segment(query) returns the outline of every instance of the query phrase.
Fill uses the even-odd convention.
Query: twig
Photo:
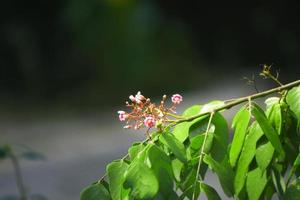
[[[284,90],[286,90],[295,86],[300,85],[300,80],[298,80],[275,88],[258,93],[251,95],[239,98],[234,101],[231,102],[215,109],[213,110],[216,112],[217,112],[221,110],[226,110],[231,108],[244,102],[249,101],[249,97],[251,100],[266,96],[273,93],[280,92]],[[177,124],[182,122],[191,121],[197,118],[208,115],[213,111],[208,111],[203,113],[202,113],[189,117],[183,119],[177,120],[174,122]]]
[[[196,182],[197,183],[200,171],[202,162],[203,160],[203,156],[205,152],[204,151],[206,144],[207,139],[209,132],[209,131],[211,124],[214,113],[215,112],[211,112],[207,127],[204,137],[203,143],[201,148],[199,160],[197,170],[194,184],[194,188],[192,198],[192,200],[196,199],[195,198],[196,186]],[[201,177],[200,175],[200,179],[201,181]]]

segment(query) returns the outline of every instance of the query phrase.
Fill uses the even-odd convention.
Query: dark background
[[[196,89],[215,81],[216,75],[223,78],[241,68],[260,70],[260,64],[273,64],[274,71],[279,69],[282,81],[291,81],[299,77],[299,11],[300,5],[285,1],[267,1],[235,4],[231,5],[213,2],[209,4],[195,0],[185,1],[169,0],[163,1],[139,0],[94,0],[84,1],[78,0],[60,1],[20,1],[12,0],[2,2],[0,8],[0,101],[2,105],[11,105],[10,109],[27,105],[35,107],[40,106],[44,109],[55,107],[73,109],[101,108],[114,105],[130,93],[141,90],[150,95],[160,95],[161,91],[169,92]]]
[[[155,100],[164,94],[181,93],[185,99],[178,109],[179,113],[188,106],[216,99],[234,98],[254,92],[253,87],[246,84],[242,77],[256,75],[259,90],[277,86],[269,80],[262,80],[258,75],[262,68],[262,64],[272,65],[273,72],[280,71],[280,80],[285,83],[300,79],[300,39],[299,16],[300,4],[289,1],[260,1],[242,2],[231,5],[227,2],[164,0],[81,0],[24,1],[10,0],[0,2],[0,144],[20,144],[29,146],[45,155],[47,159],[41,162],[20,161],[25,182],[31,193],[39,193],[47,196],[49,200],[71,200],[78,199],[80,190],[103,175],[107,163],[123,156],[132,142],[144,140],[144,134],[123,129],[117,118],[117,110],[124,109],[124,102],[130,94],[134,94],[140,90],[145,95]],[[0,196],[18,193],[11,164],[7,160],[0,163]],[[216,179],[210,174],[207,181],[220,191]],[[234,112],[228,110],[225,114],[229,123]]]

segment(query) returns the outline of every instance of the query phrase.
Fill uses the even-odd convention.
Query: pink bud
[[[179,104],[182,100],[183,102],[183,97],[182,96],[178,94],[174,94],[171,98],[171,99],[174,104]]]
[[[156,122],[155,118],[153,116],[149,116],[145,118],[144,123],[145,126],[150,128],[151,127],[155,126]]]
[[[136,102],[136,98],[132,95],[130,95],[129,98],[132,102]]]
[[[127,119],[128,115],[125,111],[118,111],[119,117],[120,122],[121,121],[125,121]]]
[[[147,99],[141,94],[140,90],[136,95],[135,98],[140,99],[138,100],[142,100],[140,101]]]

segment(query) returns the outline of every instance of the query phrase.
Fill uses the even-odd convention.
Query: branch
[[[211,111],[206,112],[186,118],[175,120],[169,120],[170,123],[171,121],[173,125],[180,123],[188,121],[191,121],[195,119],[206,115],[210,115],[221,110],[226,110],[231,108],[244,102],[262,97],[266,96],[270,94],[286,90],[295,86],[300,85],[300,80],[298,80],[287,84],[283,85],[279,87],[275,88],[262,92],[251,95],[244,97],[242,97],[232,101],[229,102],[231,103],[226,104],[223,106],[215,109]],[[104,180],[107,175],[107,173],[106,173],[98,180],[98,184],[99,183]],[[147,139],[141,142],[142,143],[144,143],[150,140],[150,138],[147,138]],[[129,155],[127,154],[121,159],[126,159]]]
[[[231,108],[244,102],[249,101],[250,98],[251,100],[266,96],[273,93],[279,92],[292,88],[292,87],[300,85],[300,80],[298,80],[275,88],[258,93],[251,95],[239,98],[233,101],[215,109],[211,111],[209,111],[202,113],[189,117],[183,119],[175,120],[175,124],[182,123],[182,122],[191,121],[197,118],[211,114],[211,112],[217,112],[221,110],[226,110]]]

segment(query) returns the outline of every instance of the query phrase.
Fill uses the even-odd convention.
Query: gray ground
[[[122,125],[118,122],[116,112],[119,109],[115,109],[108,114],[100,113],[84,114],[80,116],[64,117],[61,116],[56,118],[52,117],[31,118],[21,117],[10,119],[3,118],[0,120],[1,142],[14,143],[21,143],[29,146],[41,152],[47,156],[47,160],[33,162],[21,161],[22,169],[27,186],[30,188],[32,193],[41,193],[48,197],[49,200],[74,200],[79,199],[79,194],[81,189],[94,181],[104,173],[106,164],[114,159],[119,158],[126,153],[127,149],[133,141],[140,141],[144,139],[144,134],[122,129]],[[245,95],[253,92],[252,88],[243,85],[237,78],[232,85],[227,79],[225,86],[216,85],[210,88],[210,91],[203,90],[194,92],[190,94],[184,94],[184,103],[178,107],[184,108],[191,104],[204,103],[209,100],[224,99],[228,99]],[[14,177],[10,162],[5,161],[0,163],[0,196],[8,194],[17,193],[16,185],[14,181]],[[207,182],[213,185],[218,185],[215,176],[210,174],[207,179]],[[225,113],[226,117],[231,120],[234,109]]]

